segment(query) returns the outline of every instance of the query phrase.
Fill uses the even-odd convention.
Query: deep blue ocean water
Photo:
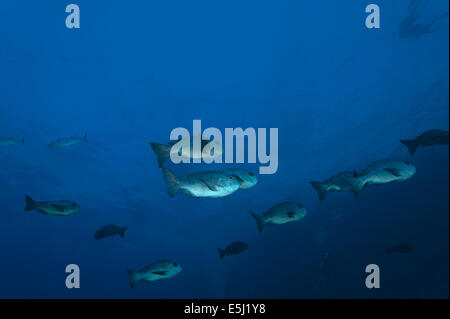
[[[411,157],[399,140],[414,137],[428,129],[449,129],[449,39],[448,17],[441,20],[442,30],[416,38],[399,38],[398,26],[408,14],[408,1],[373,0],[381,7],[381,29],[367,29],[364,24],[367,1],[228,0],[160,1],[76,1],[81,11],[81,29],[65,28],[65,6],[71,2],[1,0],[0,5],[0,137],[25,138],[25,144],[0,148],[0,298],[97,298],[356,298],[413,298],[449,297],[449,146],[424,147]],[[177,126],[192,129],[192,120],[201,118],[203,127],[279,128],[279,168],[275,175],[260,175],[257,186],[219,199],[197,199],[180,194],[170,199],[149,142],[168,143],[170,131]],[[351,193],[329,193],[322,203],[308,181],[323,180],[340,171],[365,168],[370,162],[386,158],[411,161],[418,170],[411,180],[366,188],[356,200]],[[281,201],[296,201],[309,209],[306,217],[298,222],[269,227],[259,234],[249,209],[260,214]],[[138,269],[158,259],[173,259],[182,265],[183,271],[172,279],[129,286],[126,268]],[[77,202],[82,210],[74,216],[59,217],[24,211],[26,193],[39,201],[65,199]],[[178,175],[213,168],[237,167],[257,171],[260,164],[182,165],[166,164]],[[448,11],[447,0],[423,1],[420,12],[423,23]],[[95,241],[92,234],[105,223],[129,227],[124,238],[113,237]],[[236,240],[246,241],[250,248],[242,254],[219,260],[217,250]],[[65,266],[73,263],[80,266],[81,289],[66,289]],[[61,150],[46,146],[55,139],[88,134],[88,141]],[[380,266],[380,289],[365,288],[365,266],[374,263]],[[404,242],[412,244],[417,250],[410,254],[386,254],[385,247]],[[323,268],[324,251],[332,255],[336,262]]]

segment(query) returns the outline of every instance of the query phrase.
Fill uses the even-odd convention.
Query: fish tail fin
[[[29,211],[34,210],[37,208],[37,204],[30,196],[26,195],[25,196],[25,200],[26,204],[25,211]]]
[[[257,225],[259,232],[263,232],[262,231],[264,227],[264,221],[262,217],[258,215],[251,211],[250,212],[251,216],[254,218],[257,224]]]
[[[356,177],[354,178],[353,179],[353,183],[352,181],[351,189],[355,196],[357,198],[364,187],[365,184],[361,178]]]
[[[400,142],[406,146],[407,147],[410,154],[411,155],[413,155],[417,149],[419,145],[415,140],[401,140]]]
[[[319,198],[320,201],[322,201],[326,198],[325,197],[327,190],[324,184],[316,181],[310,181],[311,186],[317,191]]]
[[[162,167],[164,180],[166,181],[168,192],[170,197],[172,197],[179,191],[180,187],[180,183],[175,175],[168,169],[164,167]]]
[[[128,227],[124,227],[120,229],[119,235],[123,238],[124,238],[125,232],[126,231]]]
[[[129,276],[130,283],[130,288],[133,288],[135,285],[139,280],[138,276],[138,272],[135,271],[128,268],[126,268],[126,270]]]
[[[385,248],[386,253],[389,254],[391,253],[391,249],[389,248]]]
[[[225,251],[219,248],[217,249],[219,253],[220,259],[221,261],[223,259],[225,255]]]
[[[163,164],[167,161],[170,156],[170,147],[166,145],[152,142],[153,143],[150,143],[152,149],[156,155],[157,157],[159,167],[163,167]]]
[[[86,132],[83,138],[83,139],[87,144],[87,134]]]

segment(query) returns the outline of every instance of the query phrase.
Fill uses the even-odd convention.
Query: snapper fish
[[[177,151],[178,156],[185,159],[213,159],[222,155],[223,150],[221,144],[217,141],[211,141],[202,137],[201,140],[201,146],[199,150],[194,147],[194,139],[199,137],[190,137],[189,140],[190,145],[189,148],[189,152],[184,151],[182,145],[182,139],[171,141],[167,144],[163,144],[151,142],[150,145],[153,151],[157,157],[159,168],[163,167],[163,165],[170,157],[170,152],[174,146]]]
[[[66,216],[74,214],[80,211],[79,205],[73,202],[65,200],[52,201],[38,202],[33,200],[30,196],[26,195],[25,198],[26,204],[25,211],[29,211],[36,210],[41,213],[47,215],[62,216]]]
[[[417,149],[417,148],[422,147],[440,145],[449,145],[449,132],[444,130],[428,130],[417,137],[411,140],[401,140],[401,143],[405,145],[408,149],[410,155],[413,155]]]
[[[355,170],[355,182],[352,189],[356,196],[358,196],[362,189],[367,185],[373,184],[378,185],[392,182],[397,181],[404,181],[410,178],[416,173],[416,169],[413,165],[408,162],[392,160],[381,160],[374,163],[370,165],[359,174]]]
[[[62,139],[59,139],[55,141],[50,143],[48,146],[50,148],[64,148],[78,143],[82,141],[87,142],[87,134],[86,134],[82,137],[70,137]]]
[[[355,176],[354,172],[347,171],[336,174],[323,182],[311,181],[310,183],[315,190],[317,191],[320,201],[323,201],[327,192],[335,192],[352,191],[354,187],[355,181]]]
[[[242,241],[235,241],[229,245],[224,249],[222,249],[218,248],[219,256],[221,261],[225,256],[240,254],[248,249],[248,244]]]
[[[112,236],[119,235],[123,238],[126,230],[129,227],[119,227],[115,225],[104,225],[97,230],[94,235],[94,238],[98,240],[101,239]]]
[[[140,282],[157,281],[170,278],[175,276],[182,271],[182,267],[177,263],[173,261],[169,260],[160,260],[146,266],[139,271],[135,271],[127,268],[126,270],[129,276],[130,283],[130,287],[133,288],[136,283]]]
[[[20,139],[15,139],[10,137],[6,138],[0,137],[0,146],[9,146],[17,144],[24,144],[24,138]]]
[[[296,203],[290,202],[283,202],[271,208],[266,212],[262,215],[258,215],[252,212],[249,212],[256,221],[259,232],[263,232],[262,231],[265,225],[276,225],[283,224],[300,220],[307,214],[307,210],[301,205]]]
[[[240,181],[233,175],[229,175],[225,174],[221,171],[207,171],[195,173],[179,177],[176,176],[168,169],[164,167],[162,169],[164,179],[167,185],[169,196],[172,197],[180,191],[186,194],[197,198],[202,197],[218,198],[230,195],[240,188]]]

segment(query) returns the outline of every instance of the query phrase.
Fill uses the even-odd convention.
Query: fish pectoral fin
[[[209,183],[206,181],[202,179],[199,180],[204,184],[212,191],[216,191],[218,190],[216,186],[213,184]]]
[[[401,175],[401,174],[400,170],[393,168],[385,168],[384,170],[388,172],[397,177],[400,177]]]
[[[290,218],[294,217],[295,213],[293,212],[288,212],[287,214],[289,218]]]
[[[167,275],[168,272],[166,271],[153,271],[152,274],[160,275],[162,276]]]

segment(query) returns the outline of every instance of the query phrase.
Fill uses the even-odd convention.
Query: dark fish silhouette
[[[97,240],[116,235],[120,235],[123,239],[124,238],[124,234],[126,230],[128,227],[122,227],[122,228],[115,225],[106,225],[101,227],[95,232],[94,237]]]
[[[444,130],[428,130],[419,136],[414,139],[410,140],[401,140],[401,143],[405,145],[408,149],[411,156],[414,154],[418,147],[432,146],[437,145],[449,145],[449,132]]]
[[[411,253],[415,251],[415,248],[411,245],[407,243],[403,243],[394,246],[388,247],[386,248],[386,252],[387,254],[394,253]]]
[[[240,241],[236,241],[231,244],[224,249],[217,248],[220,256],[221,261],[225,256],[239,254],[243,252],[248,249],[248,244],[244,242]]]

